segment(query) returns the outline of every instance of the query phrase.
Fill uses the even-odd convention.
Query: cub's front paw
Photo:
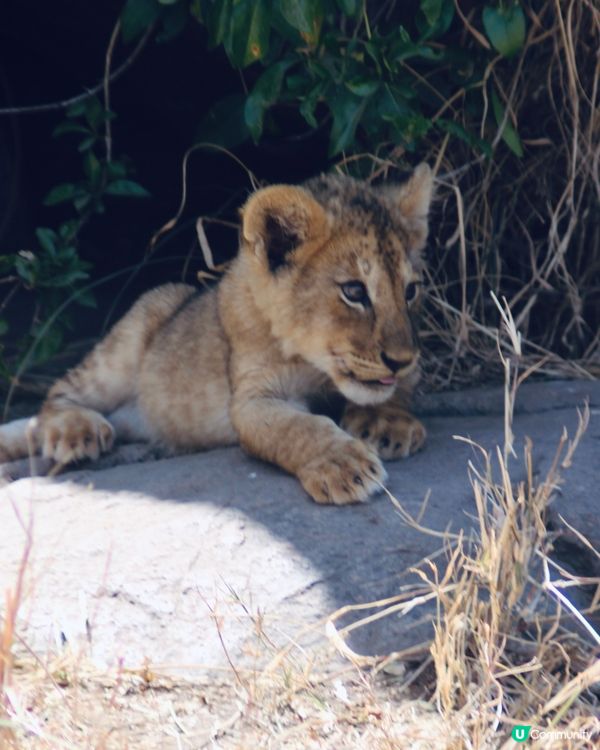
[[[111,449],[114,442],[115,432],[111,424],[101,415],[93,410],[73,408],[40,415],[33,429],[36,442],[41,447],[42,455],[46,458],[51,458],[59,464],[63,465],[85,458],[96,460],[102,453]]]
[[[358,440],[350,440],[334,445],[321,456],[311,461],[297,473],[304,488],[317,503],[341,505],[365,501],[370,495],[379,490],[387,475],[377,455],[362,442]]]
[[[367,443],[385,460],[391,460],[408,457],[422,448],[426,439],[426,430],[422,423],[408,412],[403,409],[395,407],[360,407],[352,405],[347,405],[341,424],[343,429]]]

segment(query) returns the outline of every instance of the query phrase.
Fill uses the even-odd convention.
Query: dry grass
[[[484,469],[469,465],[477,512],[472,536],[440,534],[445,559],[431,557],[414,571],[420,580],[391,599],[339,610],[324,622],[330,645],[347,660],[348,667],[325,675],[326,650],[302,644],[315,632],[299,634],[296,643],[282,651],[274,648],[257,617],[255,621],[269,659],[263,673],[193,683],[175,682],[148,669],[100,675],[73,656],[39,660],[19,639],[17,618],[30,545],[26,545],[15,588],[6,594],[0,633],[0,748],[286,748],[450,748],[458,750],[513,747],[511,728],[517,723],[571,734],[528,741],[528,748],[590,748],[599,745],[600,639],[588,616],[600,606],[600,580],[572,576],[551,560],[553,536],[545,524],[548,505],[585,429],[589,411],[582,409],[577,434],[563,437],[548,475],[536,480],[529,445],[525,449],[526,480],[515,485],[511,479],[513,405],[519,383],[533,371],[551,375],[587,377],[600,375],[600,122],[597,109],[600,87],[600,12],[592,0],[546,0],[530,13],[528,38],[520,61],[510,76],[500,57],[490,63],[484,87],[501,92],[507,120],[517,126],[525,149],[523,160],[516,159],[495,135],[494,159],[473,159],[471,150],[447,139],[430,144],[429,159],[438,166],[439,228],[433,232],[438,255],[430,259],[423,337],[428,384],[436,389],[502,376],[506,385],[505,440],[495,454],[480,450]],[[434,639],[411,650],[376,660],[353,652],[345,636],[379,617],[400,616],[433,603],[436,607]],[[578,611],[563,594],[571,587],[596,586],[590,609]],[[374,178],[392,171],[404,156],[398,151],[372,159]],[[407,512],[391,497],[404,521],[418,533],[434,533]],[[377,611],[342,628],[335,625],[344,614],[365,609]],[[442,110],[459,119],[461,96]],[[480,135],[489,134],[489,117],[480,123]],[[382,685],[382,675],[394,672],[394,680]]]
[[[523,362],[545,376],[589,378],[600,376],[600,114],[600,10],[595,0],[541,0],[526,3],[528,30],[526,42],[517,62],[497,56],[487,66],[483,80],[472,89],[458,89],[448,101],[426,81],[442,104],[431,120],[447,118],[492,144],[491,159],[469,144],[432,128],[418,155],[436,167],[437,191],[426,280],[426,298],[421,335],[426,388],[441,389],[497,380],[503,375],[496,356],[497,309],[489,292],[507,300],[522,336]],[[342,161],[337,168],[379,179],[393,178],[395,170],[407,167],[405,149],[384,143],[376,154],[356,154]],[[181,204],[175,216],[154,233],[145,263],[161,237],[176,226],[186,205],[189,156],[198,149],[216,149],[237,162],[246,173],[250,189],[259,186],[255,175],[233,154],[213,144],[198,144],[190,148],[183,159]],[[202,221],[230,225],[234,234],[238,221],[206,216],[197,225],[199,245],[210,273],[200,272],[200,280],[213,279],[224,266],[215,265]],[[520,138],[524,156],[515,157],[502,138],[505,125],[513,126]],[[456,2],[465,39],[478,34],[472,22],[478,4],[470,3],[470,17],[465,16]],[[480,120],[475,122],[466,103],[471,95],[485,101]],[[499,127],[492,112],[491,94],[498,96],[505,114]],[[28,365],[30,352],[16,373],[8,400]],[[183,277],[190,263],[192,251],[183,264]]]
[[[480,123],[473,123],[464,106],[470,92],[459,90],[433,117],[448,117],[493,143],[493,158],[476,157],[470,145],[435,134],[419,156],[436,165],[438,181],[437,215],[434,219],[427,282],[427,299],[422,336],[429,388],[453,387],[498,377],[498,360],[495,355],[497,311],[489,293],[507,299],[522,335],[524,362],[553,377],[591,377],[600,375],[600,73],[600,8],[591,0],[548,0],[530,4],[527,41],[517,63],[508,64],[498,55],[488,66],[481,89],[485,104]],[[351,157],[340,166],[351,170],[357,161],[369,161],[372,179],[392,177],[405,158],[404,149],[384,146],[379,154]],[[525,153],[518,159],[507,147],[491,113],[491,91],[497,92],[505,110],[505,121],[516,127]],[[473,33],[466,18],[464,35]]]
[[[432,533],[443,541],[443,555],[432,555],[412,571],[419,580],[391,599],[340,609],[321,622],[329,639],[315,643],[315,625],[300,634],[284,650],[276,647],[266,631],[261,615],[244,608],[262,644],[266,664],[261,671],[233,668],[227,677],[210,675],[196,682],[173,681],[148,665],[139,671],[120,669],[104,675],[71,654],[40,660],[19,640],[15,626],[30,545],[26,546],[14,591],[8,594],[0,651],[1,685],[0,748],[55,749],[65,748],[205,748],[371,749],[437,748],[481,750],[516,746],[509,734],[515,725],[529,725],[547,734],[528,743],[533,748],[592,748],[600,735],[600,637],[588,618],[600,605],[600,579],[571,576],[551,559],[553,536],[546,527],[546,511],[587,425],[588,407],[579,412],[579,428],[571,438],[564,433],[548,474],[536,481],[530,444],[525,445],[526,479],[514,485],[509,468],[515,459],[512,441],[512,412],[518,385],[523,380],[521,340],[509,307],[501,306],[506,353],[504,359],[506,413],[504,445],[489,453],[480,448],[482,468],[468,464],[477,510],[470,536],[432,531],[422,524],[423,510],[415,519],[390,495],[402,519],[418,533]],[[433,639],[406,651],[376,658],[355,653],[346,643],[346,635],[380,617],[398,617],[435,604]],[[579,611],[564,595],[566,588],[594,585],[596,592],[589,609]],[[377,611],[342,628],[336,624],[343,615],[368,609]],[[332,650],[342,654],[347,664],[339,668],[331,659]],[[583,545],[591,546],[582,534],[575,532]]]
[[[471,160],[461,145],[431,144],[431,154],[440,168],[440,227],[436,240],[441,254],[430,263],[430,301],[424,335],[432,384],[439,386],[472,381],[495,373],[495,307],[490,302],[490,291],[506,298],[522,334],[525,362],[538,365],[545,374],[583,377],[600,374],[600,122],[598,112],[600,73],[600,11],[595,3],[585,1],[553,0],[539,4],[537,14],[530,13],[527,43],[511,77],[498,58],[489,65],[484,96],[493,88],[501,93],[508,119],[518,128],[525,149],[522,159],[515,158],[496,134],[493,160]],[[489,128],[482,119],[480,135]]]
[[[426,295],[421,334],[426,389],[445,389],[502,379],[503,368],[496,355],[498,311],[493,299],[506,299],[521,333],[521,354],[524,367],[549,377],[594,378],[600,375],[600,61],[600,8],[591,0],[548,0],[528,4],[528,37],[516,63],[497,56],[488,64],[483,81],[475,87],[485,103],[480,122],[473,122],[465,103],[471,92],[461,88],[448,101],[427,82],[443,104],[432,119],[447,118],[492,143],[492,156],[488,158],[457,138],[441,137],[435,128],[418,155],[436,167],[437,186],[425,289]],[[376,180],[393,179],[395,172],[406,170],[406,150],[391,144],[382,144],[377,154],[355,154],[338,162],[337,169]],[[150,246],[176,225],[186,204],[188,158],[196,149],[217,149],[238,163],[247,174],[250,189],[261,187],[256,177],[233,153],[210,144],[197,144],[186,153],[182,167],[182,198],[177,214],[155,233]],[[226,265],[216,267],[203,222],[224,224],[236,231],[237,223],[206,215],[197,222],[198,244],[209,273],[199,272],[200,281],[217,278]],[[506,124],[518,133],[524,154],[517,158],[502,139]],[[499,127],[492,113],[491,94],[498,95],[505,113]],[[468,18],[462,16],[465,37],[476,32]],[[500,339],[501,353],[510,351],[510,342]]]
[[[429,674],[430,703],[437,711],[426,717],[421,704],[405,701],[389,725],[378,727],[387,738],[370,737],[370,747],[402,748],[426,740],[421,726],[426,722],[432,747],[474,750],[515,746],[509,735],[515,725],[529,725],[546,734],[529,742],[532,747],[585,748],[597,746],[600,736],[600,635],[586,618],[600,608],[600,578],[575,578],[551,560],[552,536],[545,524],[547,509],[588,423],[588,407],[579,412],[579,426],[572,439],[564,432],[548,474],[540,481],[534,480],[531,444],[525,444],[526,480],[513,486],[508,468],[514,454],[512,442],[512,414],[517,388],[524,376],[519,373],[520,337],[508,305],[502,311],[504,331],[512,348],[511,359],[504,358],[506,415],[504,445],[493,454],[475,446],[482,454],[484,470],[468,465],[477,509],[476,530],[470,538],[426,530],[420,517],[412,518],[390,494],[404,521],[417,531],[444,537],[447,559],[442,566],[431,558],[414,570],[422,582],[389,600],[340,609],[328,621],[328,634],[340,652],[359,668],[372,667],[376,673],[398,660],[414,661],[422,647],[389,656],[382,661],[354,653],[345,642],[344,635],[383,616],[400,617],[432,601],[436,601],[435,634],[419,667],[408,672],[400,691],[409,696],[408,688]],[[563,589],[585,585],[597,587],[589,609],[581,613],[564,595]],[[334,622],[349,611],[374,607],[380,610],[338,631]],[[406,712],[411,705],[413,722],[406,725]],[[401,737],[393,734],[397,723],[404,728]],[[580,534],[580,541],[591,549],[590,543]]]
[[[501,379],[503,370],[496,355],[498,310],[492,298],[506,299],[520,331],[523,366],[550,377],[593,378],[600,375],[600,68],[600,8],[590,0],[545,0],[529,11],[527,40],[517,62],[508,64],[499,54],[489,65],[480,88],[485,104],[480,123],[474,123],[464,106],[470,92],[459,90],[431,119],[448,118],[492,143],[493,157],[478,156],[470,144],[434,133],[418,155],[436,167],[437,187],[425,289],[426,296],[421,335],[426,389],[442,389]],[[376,180],[391,179],[406,166],[406,150],[384,143],[377,154],[358,154],[342,160],[336,168]],[[505,122],[518,130],[524,156],[516,157],[501,139]],[[197,238],[208,268],[215,271],[210,247],[201,221]],[[500,97],[506,115],[498,128],[491,112],[492,91]],[[185,202],[185,186],[179,213],[157,233],[157,237],[174,225]],[[509,352],[511,343],[501,338],[500,351]],[[245,167],[253,189],[259,185],[254,175]],[[465,18],[465,35],[474,31]]]

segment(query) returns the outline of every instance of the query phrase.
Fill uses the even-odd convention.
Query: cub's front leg
[[[386,477],[386,473],[376,453],[362,441],[351,437],[341,429],[330,418],[311,414],[297,405],[281,398],[264,395],[249,396],[242,393],[234,393],[231,410],[232,419],[242,445],[249,453],[278,465],[287,471],[296,475],[309,495],[318,503],[340,505],[364,501],[372,494],[378,491]]]
[[[401,404],[392,401],[374,406],[358,406],[351,403],[347,404],[340,424],[348,433],[363,440],[385,460],[393,460],[410,456],[422,448],[426,439],[426,430],[422,423],[415,417]]]

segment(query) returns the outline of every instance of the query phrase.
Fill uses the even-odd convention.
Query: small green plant
[[[483,114],[482,77],[494,49],[509,58],[524,45],[525,18],[519,2],[485,3],[480,21],[491,43],[487,49],[464,43],[460,36],[464,29],[457,17],[454,0],[422,0],[409,6],[396,0],[381,7],[361,0],[126,0],[119,18],[121,38],[127,45],[155,31],[158,42],[175,38],[192,19],[206,27],[208,47],[222,46],[232,66],[245,72],[247,90],[229,94],[215,104],[198,127],[198,141],[208,141],[230,148],[250,139],[258,144],[264,136],[285,138],[290,128],[307,132],[328,131],[330,157],[364,151],[372,153],[411,152],[434,133],[460,139],[480,154],[492,156],[491,138],[502,128],[502,138],[516,156],[523,155],[517,130],[507,118],[502,100],[492,84],[490,90],[492,106],[488,119],[492,129],[478,127]],[[26,336],[17,346],[16,363],[25,351],[30,362],[42,362],[61,348],[65,332],[70,326],[70,309],[61,313],[50,327],[44,323],[68,296],[81,305],[94,306],[93,293],[82,291],[92,267],[78,255],[78,235],[91,217],[104,212],[106,196],[144,197],[149,194],[132,177],[133,168],[127,157],[112,157],[111,123],[115,116],[96,95],[78,100],[66,110],[66,119],[53,131],[56,136],[77,138],[76,147],[82,158],[81,179],[56,184],[44,199],[45,206],[71,205],[73,216],[56,228],[40,227],[35,231],[37,246],[0,258],[0,274],[35,294],[31,324]],[[447,102],[464,99],[460,117],[452,116]],[[0,337],[8,331],[8,320],[1,318]],[[10,372],[4,362],[1,370],[7,378]]]
[[[231,66],[239,71],[240,84],[211,106],[197,126],[196,141],[233,149],[244,142],[297,141],[317,135],[320,144],[328,143],[328,160],[361,177],[388,176],[388,171],[423,158],[438,167],[441,229],[432,233],[432,244],[440,252],[429,268],[426,334],[434,380],[440,387],[484,377],[495,338],[489,324],[496,314],[488,291],[508,298],[523,323],[524,345],[532,359],[545,355],[552,373],[564,372],[565,359],[578,362],[567,372],[597,374],[598,326],[598,147],[595,124],[600,75],[593,63],[600,38],[600,21],[593,4],[554,0],[384,0],[124,0],[111,42],[142,46],[148,39],[173,40],[190,23],[202,26],[201,44],[223,50]],[[37,228],[37,246],[0,258],[0,278],[8,292],[0,306],[0,337],[7,332],[6,299],[23,286],[34,291],[32,326],[11,364],[34,345],[38,361],[60,348],[70,309],[52,317],[71,297],[81,304],[93,304],[92,295],[82,292],[91,269],[78,253],[79,232],[91,217],[104,211],[107,196],[144,196],[146,191],[132,179],[133,167],[127,157],[113,158],[110,131],[114,114],[109,111],[106,78],[104,102],[85,94],[70,109],[55,134],[73,137],[83,160],[81,179],[56,185],[47,196],[46,205],[70,205],[73,216],[55,229]],[[0,369],[7,378],[10,373],[0,354]]]
[[[362,0],[128,0],[120,17],[124,41],[134,40],[155,24],[161,24],[161,39],[179,34],[190,15],[206,28],[209,48],[222,46],[232,66],[247,72],[246,90],[227,94],[212,107],[198,128],[198,139],[231,148],[251,138],[257,144],[263,135],[284,136],[290,127],[290,112],[298,114],[296,127],[329,131],[329,156],[334,157],[344,152],[368,151],[374,153],[393,147],[413,152],[432,129],[465,141],[477,151],[491,155],[490,140],[477,133],[485,109],[483,91],[487,66],[496,53],[510,59],[524,46],[526,26],[525,15],[518,0],[503,0],[483,4],[477,19],[479,44],[464,35],[465,25],[458,17],[454,0],[424,0],[408,4],[395,0],[381,5]],[[506,124],[500,97],[490,83],[495,104],[488,120],[492,138],[502,126],[507,144],[517,156],[521,148],[515,128]],[[465,100],[459,119],[453,116],[449,102]]]
[[[463,26],[457,19],[454,0],[420,0],[419,5],[396,2],[388,3],[382,8],[356,0],[264,0],[258,1],[200,0],[192,4],[192,12],[207,28],[210,46],[222,44],[233,67],[245,68],[259,61],[263,70],[255,79],[249,94],[231,95],[218,102],[199,129],[199,140],[216,140],[229,148],[250,137],[257,143],[265,133],[282,136],[284,129],[276,114],[296,110],[310,129],[326,128],[329,132],[329,156],[359,151],[382,152],[395,148],[413,152],[433,129],[465,141],[476,150],[491,156],[490,140],[477,134],[484,109],[482,91],[486,68],[496,49],[502,56],[511,57],[524,45],[525,17],[519,2],[483,5],[482,22],[491,44],[475,46],[462,40]],[[491,89],[496,98],[490,130],[493,138],[504,113],[495,90]],[[452,117],[448,103],[463,97],[466,103],[460,119]],[[519,150],[518,136],[514,128],[506,140],[516,154]],[[215,127],[226,115],[236,125],[220,131]],[[141,0],[128,0],[132,6]]]
[[[56,185],[47,195],[44,202],[47,207],[70,201],[78,216],[73,228],[78,229],[93,213],[104,213],[104,198],[108,195],[138,197],[147,197],[149,194],[141,185],[129,178],[132,170],[129,160],[125,158],[118,160],[110,156],[105,141],[109,137],[105,131],[106,123],[115,117],[114,113],[105,110],[97,97],[93,97],[71,106],[67,111],[67,119],[55,129],[54,135],[76,134],[81,137],[77,147],[83,158],[83,179],[78,182],[69,182]]]
[[[0,274],[13,280],[14,284],[34,293],[35,302],[28,332],[17,345],[17,358],[25,352],[29,352],[29,360],[34,363],[43,361],[59,351],[63,344],[64,334],[71,326],[71,311],[66,309],[49,328],[45,322],[67,297],[72,297],[77,304],[90,307],[96,306],[92,292],[83,288],[90,276],[91,264],[80,257],[78,250],[78,238],[81,230],[94,214],[104,213],[106,196],[146,197],[150,194],[131,178],[132,167],[127,158],[116,159],[111,156],[106,125],[116,116],[104,108],[98,98],[93,95],[67,108],[66,117],[53,132],[56,137],[78,135],[77,149],[82,156],[82,175],[78,181],[61,183],[51,189],[44,200],[46,206],[70,204],[73,216],[60,224],[57,228],[39,227],[35,230],[36,245],[13,254],[0,256]],[[8,323],[3,318],[0,322],[0,334],[8,333]],[[6,378],[10,375],[10,369],[3,362],[2,371]]]

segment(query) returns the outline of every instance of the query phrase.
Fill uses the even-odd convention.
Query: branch
[[[106,54],[105,61],[105,68],[103,84],[104,100],[104,108],[106,112],[110,112],[110,93],[111,75],[110,71],[114,49],[121,29],[121,22],[119,18],[114,27]],[[106,160],[109,164],[112,159],[112,134],[111,119],[107,117],[105,124]]]
[[[85,100],[97,94],[105,89],[106,80],[104,79],[91,89],[89,89],[83,93],[61,101],[37,105],[18,107],[0,108],[0,116],[7,115],[34,114],[58,110],[67,108],[72,105]],[[153,23],[147,30],[134,49],[131,54],[111,75],[109,81],[111,83],[119,78],[132,64],[137,58],[143,49],[154,30],[155,26]]]

